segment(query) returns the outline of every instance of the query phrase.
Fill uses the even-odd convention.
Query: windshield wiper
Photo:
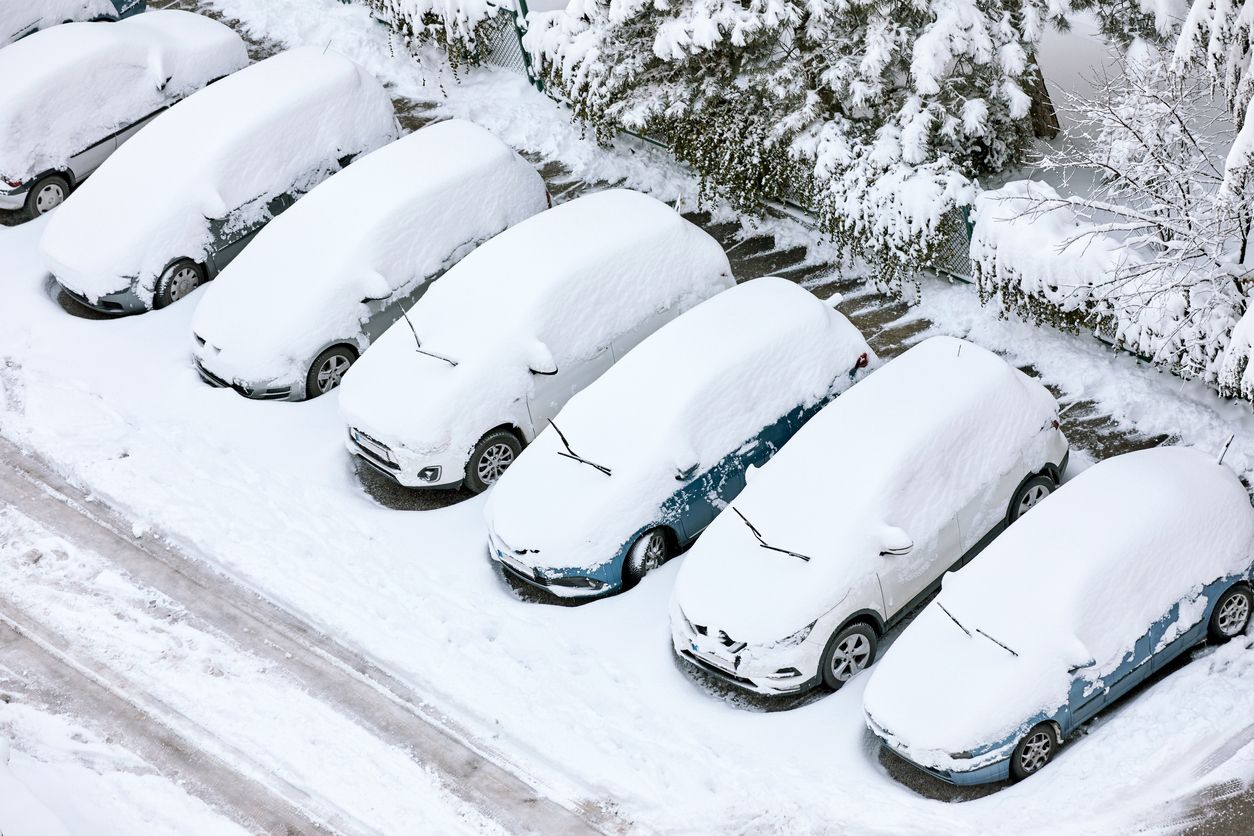
[[[964,626],[937,600],[937,606],[961,629],[968,637],[972,636],[971,632]]]
[[[558,455],[569,458],[586,465],[594,468],[607,476],[611,476],[612,472],[609,468],[586,459],[575,453],[569,444],[565,436],[552,419],[549,419],[549,423],[557,433],[563,445],[566,449],[565,453],[558,451]]]
[[[412,321],[409,317],[408,312],[402,309],[402,315],[413,335],[418,353],[443,361],[454,367],[458,365],[457,361],[445,356],[426,350],[422,345]]]
[[[806,562],[811,561],[810,557],[793,551],[768,544],[755,526],[738,509],[733,506],[732,509],[740,518],[758,542],[762,548],[791,556]]]
[[[1019,654],[1005,644],[989,635],[979,628],[977,626],[976,631],[986,638],[998,645],[1015,657],[1019,657]]]

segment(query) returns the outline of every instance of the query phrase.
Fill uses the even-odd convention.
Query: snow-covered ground
[[[1245,641],[1207,652],[1100,719],[1039,776],[981,798],[954,804],[931,800],[898,782],[880,759],[860,715],[864,676],[835,694],[777,713],[726,702],[691,679],[671,658],[666,608],[680,559],[650,575],[631,593],[576,609],[519,601],[485,558],[482,498],[427,512],[381,508],[363,489],[345,452],[336,394],[300,404],[254,402],[201,384],[188,357],[191,315],[202,291],[167,309],[116,322],[71,317],[55,300],[55,287],[37,259],[43,221],[0,230],[0,434],[35,449],[97,495],[136,516],[138,530],[163,534],[376,661],[477,737],[480,744],[568,803],[599,804],[638,829],[683,832],[996,833],[1012,820],[1020,832],[1110,833],[1155,820],[1172,801],[1219,780],[1254,778],[1254,747],[1232,737],[1237,718],[1254,716],[1254,652]],[[209,0],[213,8],[243,18],[247,28],[291,44],[332,44],[410,96],[490,127],[517,147],[564,163],[579,177],[649,189],[669,200],[693,197],[692,181],[651,155],[608,153],[585,139],[558,106],[534,94],[517,76],[491,71],[469,72],[460,85],[407,58],[361,9],[329,0]],[[940,326],[1034,367],[1068,399],[1093,399],[1125,425],[1217,450],[1230,431],[1238,433],[1227,461],[1246,475],[1254,468],[1254,420],[1245,409],[1105,351],[1098,344],[998,318],[966,287],[926,283],[919,311]],[[137,593],[122,577],[92,590],[106,601],[127,601]],[[37,605],[42,592],[31,579],[5,595]],[[150,641],[160,636],[136,620],[133,640]],[[246,675],[249,661],[232,656],[231,675]],[[381,800],[388,812],[421,796]],[[18,767],[29,751],[18,734]]]

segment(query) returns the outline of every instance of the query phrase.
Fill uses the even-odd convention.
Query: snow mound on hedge
[[[566,405],[555,420],[578,454],[613,470],[610,477],[557,454],[565,449],[552,428],[544,430],[497,484],[485,509],[489,525],[507,541],[539,550],[532,563],[553,566],[596,566],[607,562],[641,526],[655,523],[660,505],[683,484],[675,476],[695,464],[702,473],[798,405],[810,406],[851,386],[859,355],[875,358],[864,338],[843,316],[799,286],[780,278],[764,277],[731,288],[657,330]]]
[[[730,265],[718,242],[658,200],[629,190],[608,190],[564,203],[494,237],[450,269],[410,311],[410,318],[425,348],[457,360],[456,367],[416,352],[408,322],[397,321],[350,370],[341,388],[340,403],[346,422],[391,446],[401,445],[413,450],[470,450],[484,431],[505,421],[512,403],[532,390],[528,362],[534,351],[547,347],[558,367],[579,361],[655,313],[669,308],[683,311],[731,285]]]
[[[947,577],[940,595],[900,636],[873,673],[863,701],[868,714],[916,753],[942,765],[944,755],[1003,740],[1025,722],[1066,703],[1072,678],[1068,668],[1095,660],[1092,676],[1115,670],[1135,641],[1178,602],[1215,580],[1250,570],[1254,517],[1246,491],[1232,471],[1215,463],[1213,455],[1186,448],[1159,448],[1113,457],[1086,470],[1009,528],[974,563]],[[975,632],[978,628],[1018,653],[1018,658]],[[942,606],[974,635],[968,636],[942,611]]]
[[[716,624],[740,641],[761,645],[787,637],[831,607],[833,599],[875,571],[886,526],[902,527],[921,541],[925,532],[937,532],[982,489],[1025,459],[1038,467],[1045,463],[1045,428],[1056,415],[1057,404],[1045,388],[988,350],[951,337],[933,337],[906,351],[820,411],[760,471],[731,506],[744,514],[770,543],[811,557],[808,562],[785,556],[764,555],[738,515],[725,512],[715,519],[689,554],[676,580],[676,595],[685,615],[695,623]]]
[[[154,11],[113,23],[77,23],[47,28],[0,51],[0,78],[6,79],[0,97],[0,174],[10,180],[24,180],[48,170],[65,169],[68,159],[104,138],[249,63],[242,39],[226,25],[188,11]]]
[[[207,289],[193,320],[193,331],[218,350],[203,361],[222,377],[258,381],[304,375],[308,361],[333,340],[353,340],[368,312],[364,299],[403,296],[447,267],[472,247],[546,208],[545,186],[537,173],[507,145],[484,129],[461,119],[431,125],[370,154],[322,183],[262,231]]]
[[[316,47],[286,51],[246,68],[197,93],[160,115],[124,145],[52,216],[40,245],[52,270],[64,284],[92,298],[134,285],[150,294],[156,278],[175,257],[204,260],[210,249],[209,219],[221,219],[247,204],[264,217],[266,201],[294,187],[303,192],[337,169],[340,157],[371,151],[396,138],[396,122],[391,100],[381,84],[349,59]]]

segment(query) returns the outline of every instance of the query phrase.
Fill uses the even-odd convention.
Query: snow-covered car
[[[118,150],[51,216],[40,245],[48,267],[67,294],[92,309],[111,314],[138,313],[172,304],[221,271],[270,219],[291,206],[300,196],[356,158],[394,140],[400,132],[390,97],[379,82],[349,59],[323,48],[298,48],[251,65],[198,92],[164,112]]]
[[[1078,727],[1199,642],[1224,642],[1247,630],[1252,606],[1254,510],[1238,477],[1208,454],[1186,448],[1159,448],[1113,457],[1083,472],[992,545],[980,561],[946,578],[941,593],[902,633],[872,675],[863,698],[868,727],[897,755],[946,782],[965,785],[1023,778],[1041,769]]]
[[[111,25],[84,23],[53,27],[0,51],[0,139],[0,210],[22,210],[36,217],[60,205],[72,190],[159,113],[208,84],[247,65],[249,59],[242,39],[230,28],[214,20],[188,12],[171,10],[148,13]]]
[[[752,479],[746,488],[714,521],[690,551],[678,573],[670,613],[674,652],[682,659],[736,686],[762,694],[800,693],[822,684],[835,690],[874,661],[878,642],[885,632],[939,587],[942,574],[971,560],[996,535],[1056,487],[1067,465],[1068,445],[1059,428],[1057,404],[1045,387],[987,350],[953,337],[932,337],[890,361],[819,412]]]
[[[22,39],[45,28],[59,24],[80,21],[115,21],[135,15],[146,10],[146,0],[33,0],[0,0],[0,47]]]
[[[360,358],[342,383],[340,405],[348,426],[348,449],[360,460],[406,487],[465,487],[478,493],[494,482],[567,401],[648,335],[686,310],[734,284],[729,263],[718,242],[669,207],[647,195],[625,190],[611,190],[574,199],[510,228],[473,251],[450,270]]]
[[[204,293],[193,318],[193,357],[203,380],[215,386],[229,386],[247,397],[274,400],[298,400],[330,391],[362,353],[425,292],[431,281],[479,244],[547,207],[547,191],[538,173],[507,145],[484,129],[464,120],[448,120],[425,128],[369,154],[321,184],[264,229]]]
[[[748,469],[763,465],[807,420],[879,362],[863,337],[845,317],[794,283],[772,276],[743,283],[701,304],[659,329],[570,401],[501,479],[486,505],[489,556],[513,576],[565,598],[604,595],[633,586],[648,571],[685,548],[744,487]]]

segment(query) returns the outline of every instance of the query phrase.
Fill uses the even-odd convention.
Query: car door
[[[939,587],[941,578],[960,557],[960,541],[957,517],[949,517],[935,530],[924,532],[910,530],[910,520],[902,520],[900,526],[913,540],[913,546],[907,554],[881,554],[878,559],[877,575],[883,599],[885,615],[890,620],[897,619],[913,610],[915,606]],[[840,532],[832,532],[833,537],[840,537]]]
[[[627,331],[611,341],[611,348],[615,361],[619,360],[628,352],[643,340],[675,317],[678,311],[674,308],[668,308],[649,315]]]
[[[572,396],[594,381],[615,362],[610,345],[606,344],[595,351],[590,357],[559,363],[556,372],[552,374],[532,374],[532,387],[527,399],[527,407],[534,434],[538,434],[561,409]]]
[[[1002,530],[1013,495],[1029,471],[1027,465],[1016,455],[1014,464],[990,482],[977,487],[958,513],[958,521],[960,537],[960,555],[968,559]]]
[[[127,140],[133,137],[157,116],[169,108],[163,107],[141,119],[117,133],[115,137],[115,149],[122,146]]]
[[[224,219],[210,219],[210,228],[213,242],[210,257],[215,275],[225,268],[269,222],[295,203],[296,196],[289,193],[283,193],[269,200],[266,206],[269,215],[261,222],[244,222],[240,219],[253,208],[251,203],[231,213]]]

